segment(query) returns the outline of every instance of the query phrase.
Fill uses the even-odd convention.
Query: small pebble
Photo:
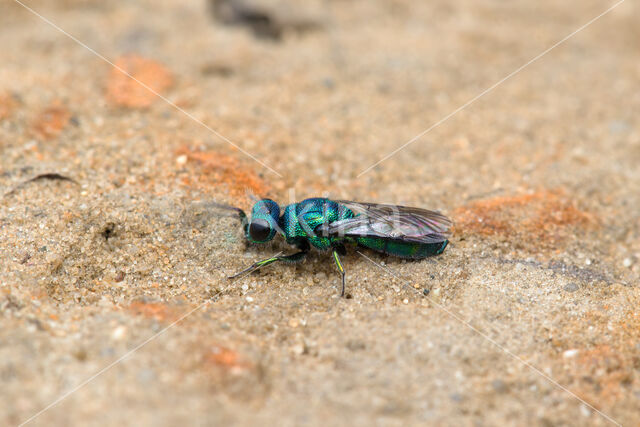
[[[585,261],[585,263],[588,267],[589,264],[590,266],[592,262],[591,260],[587,258]]]
[[[148,383],[155,379],[156,376],[154,371],[151,369],[142,369],[142,370],[138,372],[137,377],[138,381],[145,383]]]
[[[297,355],[301,355],[305,353],[305,348],[304,344],[297,344],[293,346],[292,345],[291,349],[293,353]]]
[[[117,327],[112,331],[111,338],[114,340],[121,340],[126,335],[127,329],[125,326],[121,325]]]
[[[568,350],[567,349],[564,353],[563,351],[563,358],[572,358],[576,356],[578,354],[579,350],[577,349],[572,349]]]
[[[176,162],[178,165],[182,165],[186,164],[188,159],[186,155],[181,155],[176,158]]]
[[[623,266],[626,268],[630,268],[633,263],[632,259],[630,258],[625,258],[623,261]]]
[[[409,301],[406,297],[403,301],[404,304],[408,304],[409,302]]]
[[[366,350],[366,345],[363,341],[357,340],[349,340],[346,345],[349,350],[354,351]]]
[[[579,288],[578,284],[574,283],[576,282],[572,282],[565,285],[563,289],[568,292],[574,292],[578,290]]]
[[[504,393],[508,391],[508,388],[504,381],[500,380],[501,379],[497,379],[492,381],[491,385],[494,390],[498,393]]]
[[[581,414],[585,417],[589,417],[591,415],[591,411],[586,405],[582,404],[581,406],[580,404],[580,410]]]
[[[464,396],[459,393],[454,393],[450,395],[450,399],[455,402],[461,402],[464,400]]]
[[[329,78],[324,78],[322,81],[323,86],[328,89],[334,89],[335,87],[335,82],[333,79]]]
[[[247,303],[248,302],[253,302],[254,300],[252,297],[248,296],[246,298]]]

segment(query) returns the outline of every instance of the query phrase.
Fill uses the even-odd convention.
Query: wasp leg
[[[342,281],[341,297],[344,297],[345,292],[346,274],[338,254],[346,255],[346,250],[343,245],[336,245],[333,249],[333,256],[337,267],[340,273],[341,273]]]
[[[278,261],[282,261],[290,263],[293,263],[301,261],[307,255],[308,251],[302,250],[298,252],[290,255],[282,256],[276,256],[272,257],[256,262],[247,268],[233,275],[228,277],[228,279],[234,279],[238,277],[243,275],[248,274],[260,268],[275,262]]]

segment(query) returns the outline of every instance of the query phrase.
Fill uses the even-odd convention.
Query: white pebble
[[[126,335],[127,329],[126,327],[121,325],[121,326],[116,327],[112,332],[111,337],[113,340],[121,340]]]
[[[404,304],[408,304],[409,302],[409,300],[405,298],[403,301]]]
[[[633,262],[631,258],[625,258],[623,261],[623,266],[627,268],[631,266]]]
[[[592,261],[591,260],[587,258],[585,261],[586,266],[587,265],[591,265]]]
[[[578,354],[579,350],[575,349],[569,349],[571,350],[567,350],[563,353],[563,357],[566,358],[570,358],[574,357]]]
[[[291,349],[293,353],[297,355],[301,355],[304,354],[305,348],[306,347],[302,344],[297,344],[293,346],[292,345]]]
[[[591,411],[586,405],[582,404],[581,406],[580,404],[580,410],[581,414],[585,417],[589,417],[591,415]]]
[[[181,155],[176,158],[176,162],[178,165],[182,165],[186,164],[186,163],[188,159],[186,155]]]
[[[248,302],[253,302],[254,300],[252,297],[248,296],[246,298],[247,303]]]

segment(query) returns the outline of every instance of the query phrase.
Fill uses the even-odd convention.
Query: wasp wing
[[[324,236],[377,237],[418,243],[436,243],[445,241],[449,236],[452,223],[448,218],[438,212],[412,207],[337,200],[340,204],[354,212],[357,216],[347,219],[323,224],[315,231]]]

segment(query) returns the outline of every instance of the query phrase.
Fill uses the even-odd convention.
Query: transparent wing
[[[376,237],[420,243],[435,243],[445,241],[449,236],[452,223],[448,218],[438,212],[412,207],[337,200],[337,202],[353,211],[357,216],[352,218],[321,225],[316,231],[321,235],[330,236]]]

